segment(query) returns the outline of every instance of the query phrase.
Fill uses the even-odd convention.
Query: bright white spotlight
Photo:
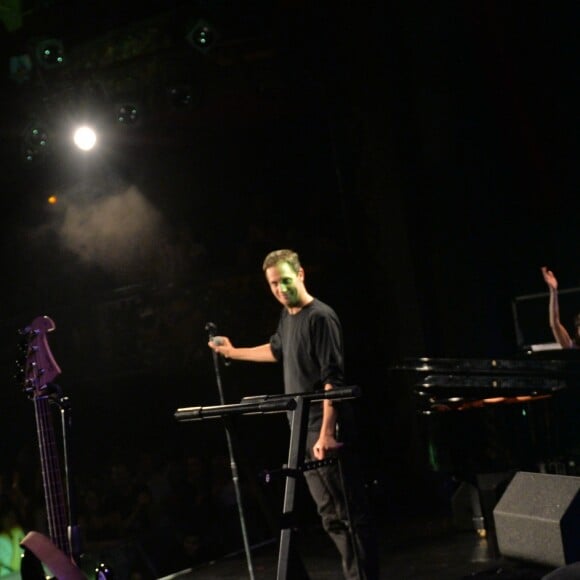
[[[92,149],[96,144],[97,138],[95,131],[90,127],[86,126],[82,126],[75,130],[73,138],[74,142],[78,148],[84,151],[88,151]]]

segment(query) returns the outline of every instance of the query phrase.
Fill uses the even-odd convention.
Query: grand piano
[[[493,538],[493,519],[490,512],[516,470],[546,472],[577,475],[580,456],[580,431],[577,427],[580,410],[580,350],[527,351],[510,358],[439,358],[421,357],[404,359],[394,366],[395,371],[403,374],[412,394],[420,443],[424,459],[430,470],[450,475],[474,486],[478,493],[480,514],[484,528],[477,531]]]

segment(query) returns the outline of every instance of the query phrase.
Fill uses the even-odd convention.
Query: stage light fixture
[[[29,81],[31,77],[33,67],[30,55],[25,53],[25,54],[16,55],[9,58],[9,69],[10,79],[15,82],[20,84]]]
[[[194,94],[191,86],[187,84],[180,85],[176,85],[169,87],[167,92],[170,105],[176,108],[183,108],[192,105],[194,101]]]
[[[218,33],[210,23],[203,19],[199,19],[194,25],[186,37],[189,43],[198,50],[203,53],[208,52],[215,43],[218,37]]]
[[[45,158],[49,151],[49,131],[46,125],[39,121],[31,121],[26,127],[23,134],[23,153],[24,161],[28,163],[37,162]]]
[[[54,38],[50,38],[38,42],[36,46],[36,58],[40,66],[48,69],[62,66],[64,63],[64,48],[61,40]]]
[[[117,122],[124,125],[133,126],[137,125],[141,119],[141,114],[139,105],[135,103],[125,103],[118,106],[117,111]]]
[[[77,128],[74,132],[73,137],[73,141],[78,148],[84,151],[88,151],[92,150],[95,146],[97,142],[97,136],[95,130],[88,125],[84,125]]]

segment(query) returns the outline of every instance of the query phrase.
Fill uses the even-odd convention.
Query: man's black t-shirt
[[[291,394],[321,390],[327,383],[337,387],[344,386],[343,342],[341,324],[334,310],[318,299],[314,299],[296,314],[290,314],[286,308],[282,310],[276,332],[269,340],[274,357],[283,364],[283,371],[285,394]],[[313,402],[309,415],[308,430],[320,430],[322,416],[322,404]]]

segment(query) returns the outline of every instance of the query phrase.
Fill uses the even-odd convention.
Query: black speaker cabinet
[[[517,472],[509,484],[493,511],[499,551],[504,556],[557,567],[580,560],[580,477],[526,472]]]

